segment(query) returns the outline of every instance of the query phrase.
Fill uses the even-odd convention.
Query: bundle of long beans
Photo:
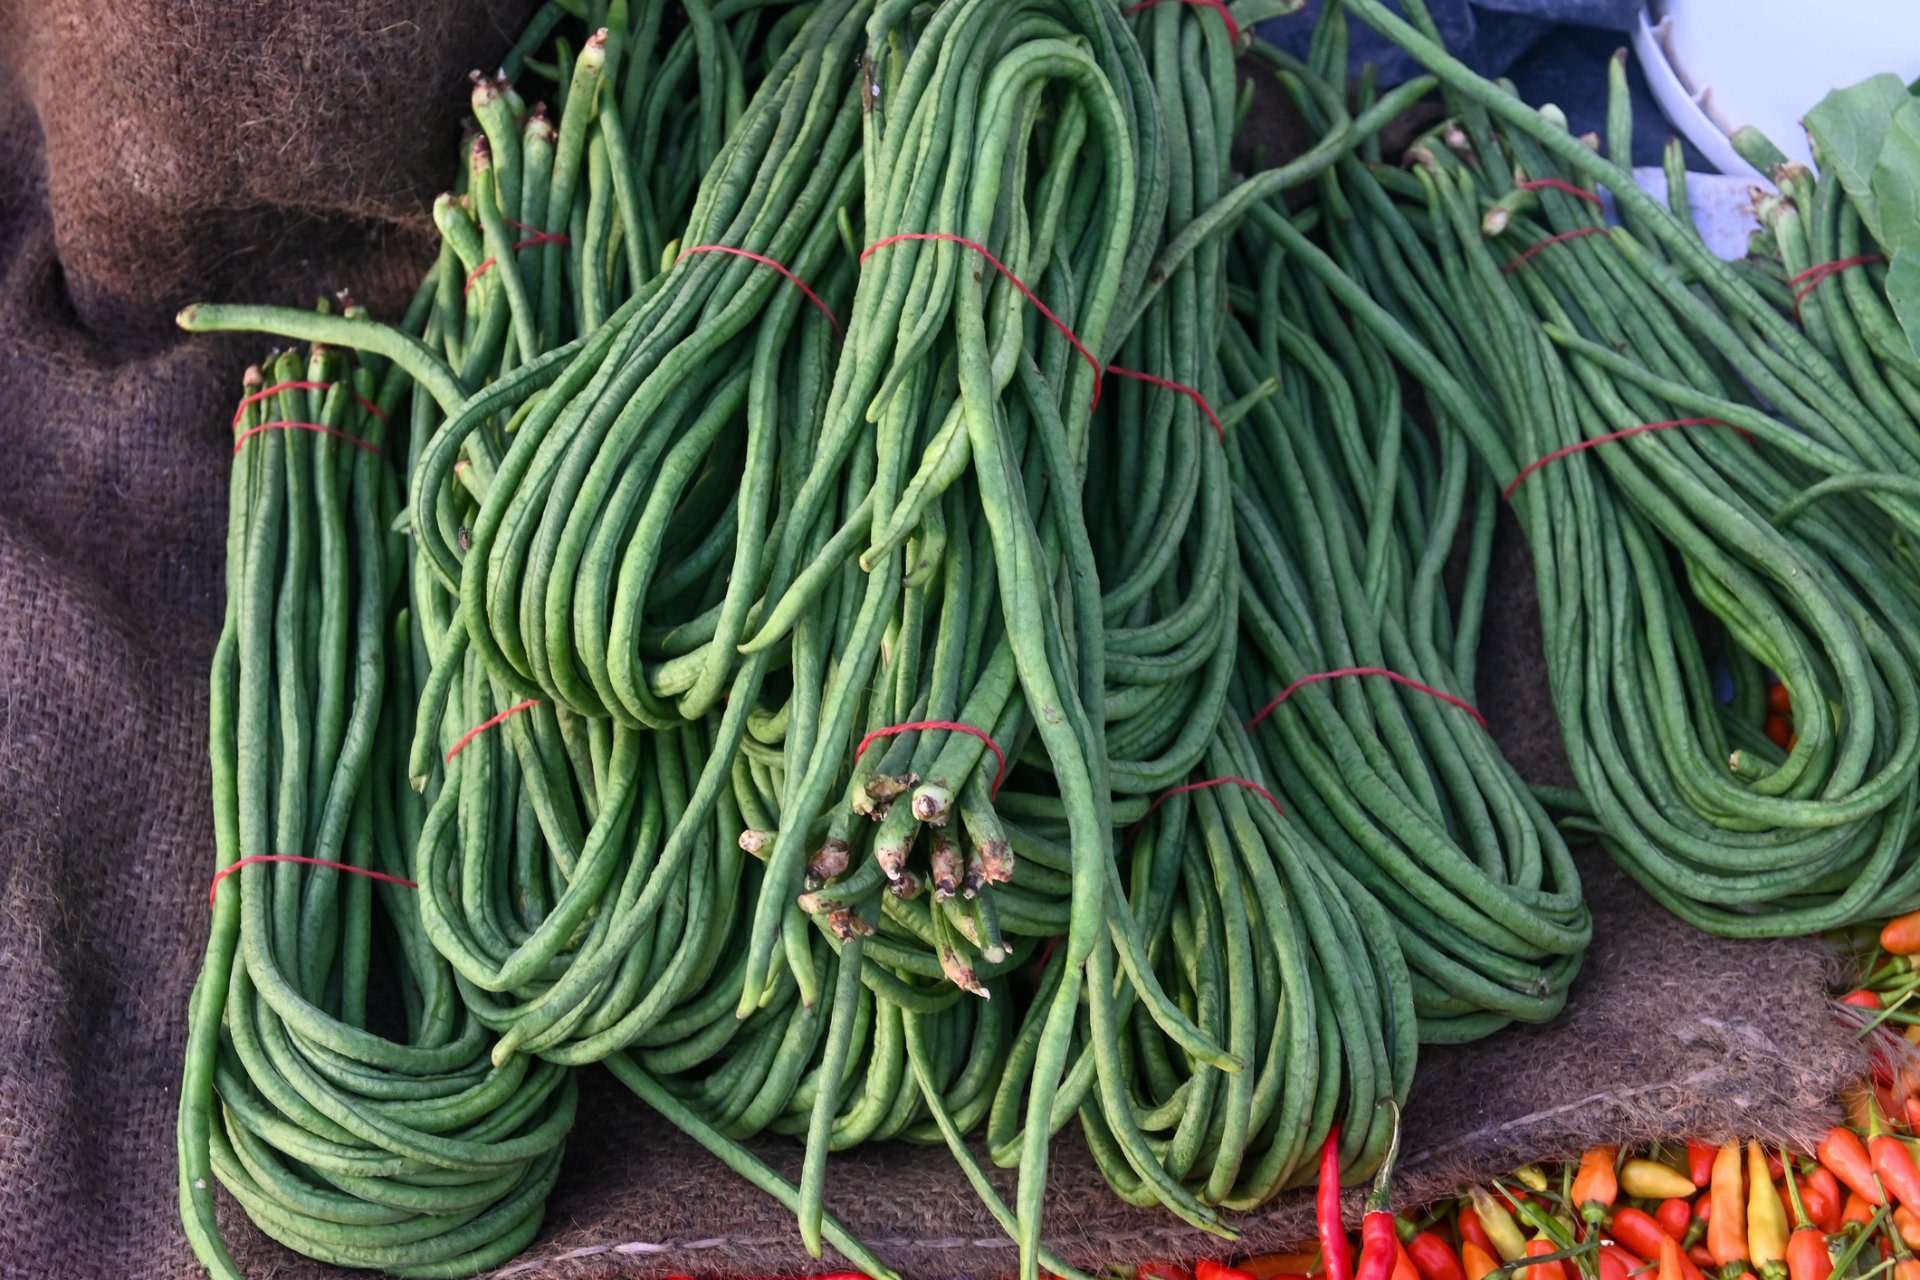
[[[1685,216],[1641,193],[1623,164],[1630,123],[1618,69],[1609,132],[1617,164],[1567,133],[1551,109],[1537,112],[1451,61],[1432,40],[1368,0],[1348,6],[1410,49],[1451,86],[1458,119],[1415,150],[1411,176],[1347,161],[1338,168],[1343,216],[1329,222],[1330,257],[1277,215],[1261,223],[1426,382],[1438,416],[1462,429],[1505,490],[1533,547],[1553,687],[1587,825],[1653,895],[1702,928],[1739,935],[1800,933],[1899,910],[1920,898],[1920,861],[1910,848],[1920,765],[1914,677],[1920,585],[1898,547],[1915,525],[1910,498],[1892,489],[1855,488],[1854,476],[1908,468],[1913,443],[1865,402],[1854,382],[1772,307],[1747,274],[1715,259]],[[1798,738],[1785,750],[1762,733],[1767,670],[1790,690]],[[1606,184],[1627,218],[1625,227],[1601,226],[1592,183]],[[1728,706],[1715,698],[1714,651],[1731,667],[1736,693]]]
[[[494,1067],[485,1030],[459,999],[448,966],[428,943],[408,876],[420,818],[401,779],[415,683],[404,612],[395,601],[402,574],[401,539],[387,530],[398,507],[398,477],[379,451],[389,441],[382,422],[397,400],[336,352],[317,346],[306,361],[290,352],[271,365],[271,386],[254,370],[239,415],[229,523],[227,620],[213,668],[211,734],[219,863],[207,960],[194,990],[187,1070],[180,1101],[180,1202],[192,1244],[213,1275],[239,1277],[216,1224],[211,1180],[217,1176],[268,1235],[317,1258],[416,1276],[468,1274],[512,1257],[536,1232],[574,1113],[575,1083],[566,1067],[521,1059]]]

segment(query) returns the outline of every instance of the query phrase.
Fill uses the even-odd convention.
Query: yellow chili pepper
[[[1632,1158],[1625,1162],[1618,1174],[1619,1190],[1632,1197],[1654,1200],[1663,1200],[1673,1198],[1691,1198],[1697,1189],[1687,1175],[1665,1163],[1645,1158]]]
[[[1786,1253],[1790,1233],[1784,1204],[1778,1189],[1772,1181],[1766,1155],[1755,1141],[1747,1143],[1747,1234],[1750,1259],[1765,1280],[1784,1280],[1787,1275]]]
[[[1545,1171],[1537,1163],[1523,1166],[1515,1172],[1514,1176],[1527,1188],[1536,1192],[1547,1191],[1548,1181]]]
[[[1476,1186],[1469,1191],[1476,1213],[1484,1229],[1504,1262],[1511,1263],[1526,1256],[1526,1239],[1509,1210],[1484,1188]]]

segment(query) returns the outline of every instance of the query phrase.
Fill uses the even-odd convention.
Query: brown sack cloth
[[[378,314],[393,315],[430,257],[429,200],[448,178],[469,67],[493,65],[531,6],[524,0],[343,0],[315,6],[266,0],[0,0],[0,1277],[196,1277],[177,1219],[173,1128],[188,992],[200,964],[213,859],[205,741],[206,674],[220,624],[229,427],[242,367],[264,354],[265,341],[185,339],[171,327],[176,308],[197,298],[298,302],[348,286]],[[1668,918],[1597,855],[1585,859],[1597,940],[1569,1012],[1551,1027],[1512,1030],[1472,1047],[1426,1052],[1408,1113],[1407,1200],[1601,1140],[1630,1141],[1699,1132],[1803,1140],[1830,1121],[1834,1092],[1861,1064],[1821,995],[1830,953],[1814,942],[1736,943],[1707,939]],[[832,1268],[804,1257],[788,1216],[590,1070],[578,1125],[542,1238],[501,1276],[779,1275]],[[940,1150],[885,1147],[835,1159],[829,1206],[907,1275],[988,1277],[1008,1273],[1017,1257]],[[1059,1142],[1048,1235],[1073,1260],[1092,1264],[1273,1248],[1310,1234],[1309,1204],[1296,1195],[1245,1221],[1242,1244],[1229,1247],[1109,1196],[1074,1135]],[[1485,661],[1484,705],[1524,773],[1565,779],[1540,664],[1525,552],[1509,546]],[[294,1280],[340,1275],[266,1241],[232,1208],[229,1237],[248,1276]],[[759,1150],[797,1174],[798,1145],[767,1140]]]

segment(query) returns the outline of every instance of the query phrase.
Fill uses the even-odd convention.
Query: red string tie
[[[333,387],[333,383],[301,380],[279,383],[244,397],[235,411],[232,426],[237,431],[248,407],[281,392],[292,390],[313,390],[324,391]],[[388,416],[379,406],[355,391],[350,393],[355,400],[384,425],[388,423]]]
[[[1223,0],[1178,0],[1183,3],[1212,10],[1220,14],[1227,26],[1231,40],[1237,44],[1241,37],[1241,29]],[[1123,16],[1130,17],[1167,0],[1139,0],[1139,2],[1124,10]]]
[[[686,249],[675,261],[675,266],[693,254],[706,253],[721,253],[742,257],[774,269],[800,290],[811,303],[827,316],[840,339],[844,341],[844,327],[835,312],[820,298],[816,292],[787,267],[774,259],[742,248],[713,244],[705,244]]]
[[[1503,500],[1510,500],[1513,493],[1530,475],[1551,463],[1576,453],[1644,433],[1678,427],[1703,426],[1731,426],[1722,420],[1708,417],[1696,417],[1643,424],[1609,433],[1555,450],[1532,462],[1522,469],[1502,492]],[[1751,433],[1740,430],[1752,442]]]
[[[1588,201],[1598,207],[1604,207],[1604,202],[1597,194],[1561,178],[1548,177],[1521,182],[1516,185],[1518,189],[1528,191],[1551,189]]]
[[[913,241],[943,241],[956,243],[980,253],[993,266],[1006,277],[1023,296],[1036,307],[1047,320],[1054,325],[1094,370],[1096,378],[1092,409],[1097,410],[1101,391],[1102,366],[1080,339],[1024,282],[982,244],[953,233],[904,233],[883,239],[868,247],[859,258],[862,265],[878,250],[899,243]]]
[[[456,756],[481,735],[512,717],[532,707],[539,705],[540,699],[529,699],[515,705],[474,727],[461,737],[448,752],[445,758],[449,765]]]
[[[1293,682],[1246,723],[1245,728],[1250,731],[1291,697],[1299,689],[1322,681],[1354,676],[1376,676],[1386,678],[1434,697],[1466,712],[1475,718],[1483,729],[1490,729],[1487,719],[1476,707],[1453,695],[1392,670],[1376,667],[1355,667],[1335,670],[1307,675]]]
[[[1538,242],[1501,268],[1502,274],[1510,274],[1544,249],[1556,244],[1594,234],[1607,234],[1607,229],[1603,227],[1585,227],[1553,236]]]
[[[504,220],[506,224],[532,233],[512,245],[515,252],[544,243],[551,243],[570,247],[570,237],[565,234],[547,232],[518,220],[509,218]],[[463,288],[463,293],[469,293],[479,278],[496,264],[497,259],[490,255],[472,271]]]
[[[1212,424],[1222,444],[1225,440],[1224,426],[1206,399],[1194,388],[1161,377],[1109,364],[1107,372],[1162,387],[1188,397],[1196,403]]]
[[[364,439],[322,424],[298,421],[276,421],[257,425],[240,434],[235,440],[234,455],[238,455],[248,440],[266,431],[288,429],[310,431],[342,440],[349,444],[367,451],[377,457],[382,456],[379,448]]]
[[[911,731],[932,730],[944,730],[964,733],[979,739],[996,756],[999,766],[990,794],[995,799],[1007,771],[1007,761],[1003,750],[987,732],[974,725],[950,721],[917,721],[899,724],[875,730],[866,734],[857,746],[855,755],[857,761],[869,746],[877,740]]]
[[[1887,260],[1884,255],[1868,254],[1818,264],[1789,278],[1787,282],[1790,286],[1807,283],[1795,292],[1793,302],[1796,320],[1803,323],[1802,306],[1804,299],[1828,279],[1853,266],[1883,263]]]
[[[1273,794],[1261,785],[1248,779],[1235,776],[1225,776],[1172,787],[1157,796],[1141,819],[1142,823],[1167,800],[1177,795],[1227,785],[1237,785],[1252,791],[1267,799],[1283,817],[1286,812],[1283,806]]]
[[[329,868],[408,888],[419,888],[416,881],[341,862],[304,856],[275,854],[271,855],[256,855],[242,858],[220,869],[213,878],[209,891],[209,906],[215,905],[220,882],[247,865],[280,862],[296,863]]]

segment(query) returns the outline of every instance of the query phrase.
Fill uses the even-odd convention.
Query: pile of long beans
[[[1429,436],[1408,420],[1380,338],[1337,315],[1337,290],[1269,250],[1277,193],[1323,173],[1431,86],[1422,80],[1351,113],[1322,73],[1345,54],[1330,24],[1310,66],[1262,49],[1323,136],[1293,164],[1236,181],[1229,152],[1242,113],[1231,14],[1172,3],[1125,15],[1111,0],[687,0],[546,7],[496,76],[476,76],[458,182],[434,207],[441,252],[403,324],[242,306],[189,308],[188,329],[255,329],[366,353],[407,507],[382,489],[367,528],[387,537],[386,589],[407,588],[376,653],[404,707],[383,720],[372,809],[389,814],[407,933],[458,1006],[468,1071],[572,1096],[570,1069],[601,1061],[649,1105],[795,1211],[804,1244],[886,1270],[825,1213],[829,1153],[883,1138],[945,1144],[1034,1273],[1079,1274],[1040,1243],[1050,1139],[1075,1122],[1116,1192],[1231,1238],[1220,1209],[1247,1209],[1306,1179],[1326,1148],[1358,1179],[1384,1158],[1420,1039],[1461,1039],[1558,1010],[1586,942],[1586,914],[1561,842],[1469,712],[1492,504],[1453,421]],[[764,1130],[807,1137],[801,1179],[789,1185],[740,1144]],[[331,1179],[352,1222],[379,1189],[338,1180],[295,1145],[293,1182]],[[223,1257],[202,1185],[183,1203],[203,1257]],[[1012,1205],[990,1183],[966,1137],[984,1129],[988,1158],[1021,1171]],[[1442,589],[1446,550],[1466,525],[1469,585],[1457,600]],[[250,1097],[255,1062],[196,1091]],[[234,1193],[272,1231],[282,1210],[242,1181]],[[1269,714],[1262,708],[1302,676],[1336,676]],[[236,499],[236,547],[264,517]],[[1344,678],[1376,664],[1414,684]],[[529,76],[552,87],[551,107],[525,102]],[[196,1016],[197,1055],[218,1023]],[[278,1235],[313,1253],[314,1231]]]

